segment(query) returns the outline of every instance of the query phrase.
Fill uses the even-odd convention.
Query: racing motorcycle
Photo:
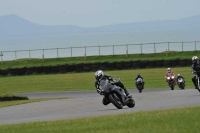
[[[110,83],[108,79],[102,79],[100,82],[100,86],[99,86],[101,90],[100,93],[100,95],[104,95],[104,97],[112,103],[116,108],[121,109],[124,107],[122,106],[128,106],[129,108],[133,108],[135,106],[135,102],[133,98],[131,97],[127,97],[123,89],[118,86],[117,87],[114,83]],[[118,81],[115,82],[121,82],[119,78]]]
[[[144,82],[142,78],[138,78],[136,81],[136,86],[139,91],[139,93],[142,93],[142,91],[144,88]]]
[[[172,91],[173,89],[174,91],[175,83],[176,85],[175,78],[172,74],[168,74],[167,78],[168,84]]]
[[[185,83],[183,79],[184,78],[178,78],[177,81],[177,83],[180,89],[184,89],[185,87]]]

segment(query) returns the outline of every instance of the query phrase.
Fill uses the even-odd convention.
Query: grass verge
[[[192,107],[176,109],[165,110],[155,111],[145,111],[134,113],[114,115],[95,117],[72,119],[55,121],[45,122],[47,121],[41,122],[34,122],[18,124],[8,125],[4,125],[0,126],[1,132],[6,133],[14,133],[18,132],[23,133],[33,133],[37,132],[42,133],[81,133],[131,133],[170,133],[196,133],[200,131],[200,126],[199,128],[200,123],[199,119],[200,111],[200,106]]]
[[[12,76],[0,77],[0,94],[3,93],[8,93],[10,94],[18,92],[41,92],[66,91],[87,90],[95,90],[94,84],[95,80],[94,75],[95,72],[83,72],[82,73],[78,73],[56,74],[48,74],[36,75],[16,76]],[[145,69],[140,69],[122,70],[104,71],[104,73],[110,75],[114,77],[120,77],[125,86],[129,89],[134,89],[135,85],[134,80],[137,75],[137,74],[141,74],[145,79],[145,89],[148,88],[169,88],[165,80],[164,75],[165,77],[166,68],[149,68]],[[191,80],[193,76],[193,75],[190,71],[191,67],[176,67],[171,69],[177,74],[179,73],[185,78],[186,82],[186,89],[189,88],[193,88],[193,84]],[[175,89],[178,88],[176,84]]]
[[[52,100],[66,99],[68,98],[42,98],[38,99],[34,99],[28,100],[23,100],[9,101],[0,102],[0,108],[3,107],[11,106],[16,105],[25,104],[29,103],[38,102]]]

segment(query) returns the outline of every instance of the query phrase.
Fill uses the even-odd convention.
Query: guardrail
[[[84,57],[91,56],[111,55],[115,55],[124,54],[128,57],[128,54],[138,54],[153,53],[157,53],[167,51],[193,51],[200,50],[200,41],[190,41],[186,42],[163,42],[149,43],[133,44],[113,45],[92,46],[76,47],[59,48],[39,49],[24,50],[6,51],[0,51],[1,62],[3,62],[3,60],[12,60],[23,59],[25,58],[30,60],[34,58],[40,59],[51,58],[77,57],[80,56]]]

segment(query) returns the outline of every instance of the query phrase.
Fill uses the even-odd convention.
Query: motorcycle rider
[[[95,85],[96,89],[99,94],[101,91],[101,89],[99,87],[100,81],[105,78],[106,79],[110,80],[108,81],[113,81],[113,85],[114,84],[120,87],[124,90],[125,93],[128,98],[132,97],[128,92],[126,88],[124,87],[123,83],[119,82],[116,82],[115,78],[112,77],[108,75],[104,74],[102,70],[99,70],[95,72],[95,80],[96,78]],[[110,103],[109,100],[104,97],[102,101],[103,104],[106,105]]]
[[[143,80],[143,90],[144,88],[144,83],[145,85],[144,79],[139,73],[135,79],[135,84],[137,88],[137,79],[140,78]]]
[[[185,81],[183,77],[184,76],[182,76],[179,74],[177,74],[177,76],[176,81],[178,85],[178,79],[181,78],[182,78],[184,83],[185,83]]]
[[[183,79],[184,83],[185,82],[184,78],[183,78],[184,77],[179,74],[177,74],[177,78],[176,79],[178,83],[178,79],[181,78]]]
[[[167,68],[167,70],[165,76],[166,82],[168,82],[167,78],[169,74],[170,75],[171,75],[175,77],[175,73],[170,69],[172,68]]]
[[[200,69],[199,58],[197,56],[193,56],[192,59],[192,65],[191,72],[195,74],[195,75],[192,79],[192,81],[195,87],[195,89],[198,89],[198,87],[196,83],[197,79],[197,78],[195,77],[200,76]]]

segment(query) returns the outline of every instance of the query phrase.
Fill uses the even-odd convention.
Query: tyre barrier
[[[163,67],[164,65],[164,60],[157,60],[156,62],[156,66],[159,67]]]
[[[133,61],[132,64],[132,68],[140,68],[140,60],[136,60],[138,61]]]
[[[18,75],[25,75],[26,73],[26,67],[22,67],[24,68],[18,68]]]
[[[18,68],[11,68],[10,70],[9,68],[9,73],[13,76],[19,75],[18,74]]]
[[[156,67],[156,61],[154,60],[149,60],[148,63],[148,67],[152,68]]]
[[[171,65],[171,61],[169,60],[164,60],[164,67],[170,67]]]
[[[38,66],[36,67],[35,68],[35,73],[38,74],[42,74],[43,72],[43,66]]]
[[[57,64],[56,66],[51,66],[50,69],[50,73],[58,73],[59,72],[59,68]]]
[[[187,66],[187,59],[180,59],[179,62],[179,66]]]
[[[141,60],[131,61],[111,62],[106,62],[98,63],[100,62],[90,63],[71,64],[67,64],[52,66],[37,66],[33,67],[15,68],[3,69],[2,71],[0,68],[0,75],[4,75],[5,76],[9,74],[13,76],[19,75],[23,75],[28,74],[28,75],[33,74],[41,74],[58,73],[77,72],[82,72],[87,71],[85,72],[94,71],[94,72],[100,69],[103,70],[119,70],[128,69],[145,68],[150,67],[148,68],[163,67],[167,67],[186,66],[191,66],[192,62],[191,63],[191,59],[174,59],[172,60],[147,60],[139,61]]]
[[[187,59],[187,66],[191,66],[192,64],[192,63],[191,59]]]
[[[43,66],[43,73],[45,74],[49,74],[51,71],[51,66]]]
[[[108,62],[103,62],[99,64],[99,69],[102,70],[107,70],[108,68]]]
[[[144,61],[140,61],[140,68],[146,68],[148,65],[148,61],[146,60],[142,60]]]
[[[35,73],[35,67],[27,67],[26,70],[25,74],[26,73],[27,74],[31,74]]]
[[[93,63],[91,64],[92,70],[93,71],[95,71],[99,70],[100,67],[99,66],[100,63],[98,62]]]
[[[82,72],[83,70],[83,63],[79,63],[81,64],[75,64],[75,72]]]
[[[107,66],[108,70],[115,70],[116,68],[116,62],[108,62]]]
[[[83,66],[83,71],[86,71],[87,72],[92,70],[91,63],[84,63]]]
[[[58,65],[58,69],[59,73],[66,73],[67,64],[63,64],[65,65]]]
[[[74,72],[75,70],[75,66],[77,65],[73,64],[69,64],[68,66],[67,64],[66,71],[67,72]]]
[[[116,62],[116,69],[119,70],[120,70],[124,69],[124,62],[122,61],[120,62]]]
[[[175,59],[171,60],[171,67],[174,67],[179,66],[179,59]]]
[[[9,74],[9,70],[7,69],[3,70],[1,70],[1,75],[5,76]]]
[[[125,61],[124,64],[124,69],[131,69],[132,67],[132,62],[134,61]]]

